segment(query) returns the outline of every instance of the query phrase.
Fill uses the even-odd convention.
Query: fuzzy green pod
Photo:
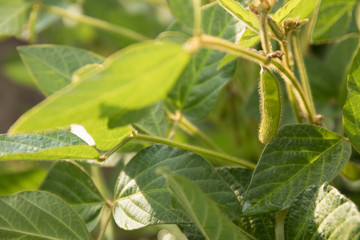
[[[260,106],[261,120],[259,128],[259,135],[258,135],[260,142],[265,144],[269,142],[276,136],[279,126],[281,118],[281,97],[280,90],[278,82],[269,69],[262,68],[260,74],[259,88],[260,100]]]
[[[271,16],[268,16],[268,23],[270,27],[270,28],[274,34],[277,39],[281,41],[284,40],[284,34],[280,27]]]

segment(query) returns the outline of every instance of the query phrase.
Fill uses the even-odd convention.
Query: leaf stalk
[[[134,131],[133,134],[133,138],[139,140],[155,143],[159,143],[162,144],[179,148],[193,152],[198,154],[216,158],[222,160],[226,162],[233,163],[250,169],[254,170],[256,166],[255,164],[246,160],[242,159],[226,154],[194,146],[178,142],[164,138],[148,135],[140,134]]]

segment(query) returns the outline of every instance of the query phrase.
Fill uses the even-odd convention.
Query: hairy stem
[[[243,58],[254,62],[260,65],[260,66],[269,67],[281,74],[284,80],[289,82],[297,92],[298,101],[303,104],[310,123],[313,123],[315,115],[311,110],[310,106],[312,102],[307,98],[300,84],[293,73],[288,67],[283,64],[281,60],[277,59],[271,59],[267,57],[261,55],[255,51],[242,47],[223,39],[206,35],[201,35],[198,40],[198,44],[202,47],[213,49],[229,53]]]
[[[294,57],[296,61],[297,66],[299,73],[302,86],[303,89],[307,99],[308,99],[309,103],[309,110],[311,111],[311,115],[315,117],[316,113],[314,105],[310,86],[308,76],[306,70],[305,64],[304,63],[300,45],[299,41],[299,37],[297,32],[292,32],[291,36],[290,36],[292,47]]]
[[[267,54],[271,52],[272,52],[271,47],[270,40],[268,36],[267,27],[267,13],[260,13],[259,17],[260,23],[260,28],[261,44],[263,51]]]
[[[186,150],[191,151],[198,154],[216,158],[227,162],[236,164],[250,169],[254,170],[256,166],[255,164],[246,160],[238,158],[222,153],[202,148],[182,143],[171,140],[164,138],[153,136],[141,134],[134,132],[133,134],[133,138],[136,139],[150,142],[154,143],[158,143],[171,146],[180,148]]]
[[[61,8],[52,6],[48,6],[40,5],[40,10],[55,14],[62,17],[66,18],[96,27],[100,29],[101,29],[124,36],[130,39],[137,41],[144,41],[149,39],[149,38],[132,30],[119,26],[112,24],[108,22],[87,16],[79,14],[75,14],[67,11]]]

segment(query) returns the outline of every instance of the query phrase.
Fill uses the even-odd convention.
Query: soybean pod
[[[265,144],[271,141],[276,135],[280,124],[281,116],[281,97],[280,90],[278,82],[270,70],[262,67],[260,74],[259,88],[260,100],[260,106],[261,120],[259,128],[259,135],[258,135],[260,142]]]

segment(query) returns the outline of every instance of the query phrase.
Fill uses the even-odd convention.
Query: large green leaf
[[[279,9],[278,9],[274,15],[274,20],[279,23],[285,19],[286,18],[290,18],[294,19],[298,17],[301,19],[309,18],[318,4],[318,0],[291,0],[285,5]]]
[[[150,105],[165,97],[167,93],[182,71],[187,64],[189,59],[189,54],[183,50],[182,46],[174,43],[163,43],[150,41],[133,45],[124,49],[110,57],[104,64],[104,70],[94,76],[74,82],[52,95],[26,113],[12,126],[11,131],[16,132],[35,130],[39,130],[69,125],[73,123],[81,124],[81,122],[93,118],[110,116],[116,114],[117,108],[138,109]]]
[[[344,240],[351,239],[359,239],[360,235],[360,214],[357,209],[355,204],[344,196],[335,188],[327,184],[320,186],[312,186],[303,191],[293,202],[285,217],[285,239],[303,240],[314,239],[335,240],[340,239]]]
[[[273,214],[262,214],[262,215],[246,217],[242,217],[236,220],[236,224],[245,230],[253,236],[259,239],[264,240],[271,240],[275,239],[275,218]],[[232,189],[238,198],[240,202],[243,202],[245,193],[247,188],[250,183],[252,172],[251,170],[242,168],[218,168],[217,171],[218,173]]]
[[[20,37],[23,31],[29,15],[29,11],[31,4],[22,0],[2,0],[0,3],[0,36],[13,36]]]
[[[105,201],[96,187],[91,178],[81,167],[74,163],[68,162],[59,162],[50,170],[47,176],[41,185],[39,189],[53,193],[68,203],[73,209],[77,211],[87,225],[88,230],[91,231],[99,221],[103,206],[104,208]]]
[[[0,197],[0,235],[2,239],[57,239],[61,240],[68,239],[77,239],[81,240],[90,239],[90,235],[86,228],[86,226],[77,213],[62,200],[52,194],[44,192],[24,192],[10,196]]]
[[[350,71],[348,75],[348,98],[344,106],[343,111],[343,122],[344,128],[351,142],[358,152],[360,149],[360,113],[359,109],[360,95],[360,47],[353,61]]]
[[[80,68],[88,64],[98,63],[99,64],[103,63],[104,59],[97,55],[87,51],[66,46],[46,45],[34,45],[30,46],[25,46],[17,48],[23,61],[32,75],[39,88],[47,95],[49,95],[71,83],[73,73]]]
[[[194,26],[194,8],[193,1],[195,0],[167,0],[170,9],[173,14],[177,19],[177,20],[191,30]]]
[[[49,159],[97,159],[99,155],[96,149],[90,146],[80,138],[70,132],[62,131],[53,131],[51,132],[13,135],[3,134],[0,135],[0,160],[10,160],[33,159],[38,159],[42,160]]]
[[[243,230],[232,223],[229,218],[227,218],[216,204],[192,181],[182,176],[174,174],[167,169],[162,169],[161,173],[165,176],[168,187],[171,193],[177,200],[184,211],[201,231],[206,238],[210,240],[229,239],[256,239]]]
[[[13,171],[0,174],[0,194],[1,196],[6,195],[8,195],[16,193],[20,191],[29,190],[34,190],[38,189],[38,188],[45,177],[46,175],[46,171],[42,169],[29,169],[27,170],[13,172],[15,171]]]
[[[341,170],[349,159],[351,154],[351,146],[339,136],[323,128],[311,125],[301,124],[289,125],[280,129],[276,138],[266,146],[262,154],[259,162],[252,177],[251,183],[247,191],[243,208],[244,215],[251,215],[282,210],[290,206],[293,199],[308,186],[316,184],[321,184],[326,181],[331,181]]]
[[[153,145],[139,152],[124,169],[120,174],[115,192],[115,200],[114,217],[116,222],[121,228],[128,229],[134,229],[154,224],[177,223],[189,223],[189,219],[180,211],[171,208],[171,197],[170,193],[167,189],[165,179],[154,171],[160,167],[168,167],[177,173],[185,176],[191,179],[218,204],[222,211],[233,219],[238,217],[241,210],[240,204],[234,193],[230,188],[216,172],[214,168],[205,160],[201,157],[190,152],[179,149],[166,146],[157,145]]]
[[[312,40],[316,42],[322,42],[332,40],[334,40],[350,33],[358,32],[359,30],[356,23],[356,7],[355,7],[359,0],[345,0],[341,1],[335,0],[322,0],[320,4],[319,10],[314,28],[312,35]]]
[[[203,49],[193,55],[189,64],[180,77],[169,96],[172,101],[179,110],[188,118],[192,120],[203,118],[210,112],[219,94],[222,87],[231,79],[234,69],[234,64],[228,64],[217,71],[217,66],[225,54],[218,51]],[[223,9],[220,6],[212,4],[203,9],[202,28],[204,33],[226,39],[230,41],[235,41],[236,29],[235,24],[236,26],[237,21]]]

